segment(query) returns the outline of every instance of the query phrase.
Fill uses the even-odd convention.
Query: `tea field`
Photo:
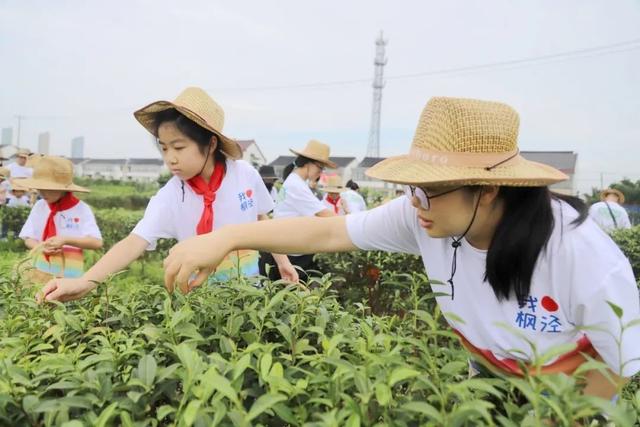
[[[0,267],[0,425],[13,426],[252,426],[469,426],[606,425],[600,414],[607,413],[611,424],[624,426],[638,423],[640,393],[635,382],[625,388],[619,405],[580,395],[576,378],[561,375],[515,379],[468,378],[468,359],[456,336],[447,329],[428,289],[427,277],[418,273],[403,275],[366,269],[361,275],[347,280],[363,280],[361,293],[350,291],[342,270],[318,279],[307,292],[283,283],[263,283],[261,289],[248,279],[194,290],[190,295],[167,294],[162,284],[159,259],[136,264],[101,287],[99,291],[79,302],[38,306],[34,298],[35,290],[11,272],[20,255],[4,252]],[[347,270],[374,260],[353,253],[325,259]],[[370,296],[379,297],[380,305],[372,311]],[[394,259],[379,258],[376,262],[396,263]],[[386,312],[380,308],[393,299]],[[401,264],[416,261],[406,258]]]

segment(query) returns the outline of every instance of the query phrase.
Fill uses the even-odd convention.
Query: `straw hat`
[[[32,154],[30,150],[25,148],[21,148],[17,150],[16,157],[22,157],[27,158]]]
[[[623,205],[625,201],[625,197],[623,193],[619,190],[612,188],[607,188],[601,192],[600,197],[601,201],[605,201],[607,197],[607,196],[612,194],[617,196],[618,198],[618,203]]]
[[[367,176],[395,183],[423,185],[433,184],[525,186],[545,186],[568,179],[566,175],[553,167],[524,159],[519,153],[517,142],[519,120],[517,112],[506,104],[479,100],[438,97],[431,99],[422,112],[409,154],[388,158],[378,163],[366,171]]]
[[[337,175],[333,175],[328,177],[326,184],[319,189],[322,191],[328,193],[340,193],[345,191],[347,189],[343,186],[341,177]]]
[[[33,154],[28,158],[25,167],[35,168],[36,164],[43,158],[46,156],[43,154]]]
[[[4,167],[0,167],[0,178],[4,179],[8,179],[10,176],[10,171],[8,168]]]
[[[89,189],[76,185],[72,182],[73,176],[73,165],[71,161],[60,157],[52,156],[44,156],[35,165],[32,178],[26,178],[20,179],[20,185],[39,190],[59,190],[73,192],[90,192]]]
[[[224,125],[224,112],[220,106],[202,89],[195,87],[189,87],[182,92],[173,102],[169,101],[157,101],[146,106],[134,112],[134,116],[149,132],[158,137],[154,124],[155,116],[158,113],[170,109],[176,110],[200,126],[211,131],[219,138],[221,151],[228,157],[234,159],[238,159],[242,158],[242,150],[238,143],[222,134],[222,130]]]
[[[259,171],[258,171],[262,179],[268,181],[275,181],[279,179],[279,178],[275,173],[274,166],[264,165],[259,167]]]
[[[10,180],[11,190],[12,191],[20,191],[29,192],[30,188],[29,187],[24,185],[24,182],[23,182],[25,178],[16,178]]]
[[[329,159],[330,151],[330,147],[326,144],[323,143],[316,140],[310,140],[302,151],[298,151],[290,149],[291,152],[299,156],[305,157],[322,163],[331,168],[336,168],[337,165]]]

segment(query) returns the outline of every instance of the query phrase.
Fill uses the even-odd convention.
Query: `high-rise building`
[[[40,154],[49,155],[50,145],[50,133],[48,132],[44,132],[39,134],[38,141],[38,151]]]
[[[84,137],[80,136],[81,137],[76,137],[72,139],[71,144],[71,157],[75,159],[76,158],[80,159],[85,157],[84,156]]]
[[[13,128],[9,127],[10,128],[2,128],[1,146],[2,145],[12,145],[13,143]]]

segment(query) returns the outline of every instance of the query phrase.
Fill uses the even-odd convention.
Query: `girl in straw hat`
[[[29,189],[21,185],[22,179],[11,180],[11,190],[9,193],[7,200],[7,207],[31,207],[32,203],[31,201],[31,197],[29,193]]]
[[[30,188],[38,190],[42,199],[35,203],[19,235],[29,249],[42,248],[42,253],[36,257],[35,266],[39,271],[56,276],[73,278],[81,276],[83,272],[83,249],[97,250],[102,247],[102,237],[91,208],[72,194],[76,192],[88,192],[89,190],[73,183],[73,164],[68,160],[60,157],[48,156],[42,158],[34,168],[33,177],[13,180],[12,186],[26,191]]]
[[[351,212],[350,211],[345,199],[341,198],[341,193],[347,189],[342,184],[342,180],[338,175],[328,177],[325,187],[324,185],[319,189],[325,193],[322,202],[325,206],[327,208],[333,211],[335,215],[345,215]]]
[[[223,134],[224,114],[220,106],[200,88],[187,88],[173,101],[157,101],[142,108],[134,113],[135,118],[156,138],[165,163],[173,176],[150,201],[141,220],[127,237],[115,245],[89,270],[78,280],[52,280],[42,290],[47,300],[67,301],[78,298],[88,293],[111,274],[122,270],[146,251],[155,249],[157,240],[163,238],[174,238],[180,241],[196,235],[217,232],[230,224],[248,223],[267,218],[267,213],[273,209],[273,202],[258,173],[250,164],[241,160],[242,150],[236,142]],[[256,251],[236,250],[230,252],[223,263],[218,267],[212,280],[224,281],[232,277],[254,275],[258,274],[258,256]],[[286,257],[276,255],[279,270],[285,278],[293,282],[297,281],[297,273]],[[192,288],[185,286],[180,289],[187,292]],[[212,271],[200,272],[208,277]]]
[[[328,145],[316,140],[310,140],[303,150],[289,150],[297,156],[292,164],[288,165],[283,172],[283,184],[278,196],[278,201],[274,210],[273,218],[287,218],[312,216],[325,217],[335,215],[332,209],[328,209],[314,194],[309,185],[318,180],[326,167],[335,168],[335,164],[329,159],[330,149]],[[298,267],[303,271],[318,269],[313,259],[313,254],[289,253],[288,257],[292,264]],[[273,265],[273,260],[267,255],[261,259],[261,273],[273,280],[280,279],[278,273],[274,268],[267,271],[266,265]],[[305,282],[308,278],[308,275],[303,273],[302,278]]]
[[[621,205],[625,200],[624,194],[620,190],[608,188],[600,193],[601,201],[593,204],[589,209],[589,217],[595,221],[605,232],[610,232],[617,229],[622,229],[631,228],[630,220],[627,211]]]
[[[586,219],[586,208],[579,199],[552,194],[547,185],[567,179],[563,173],[549,166],[529,161],[518,155],[517,139],[519,121],[517,113],[506,104],[468,99],[433,98],[424,109],[409,154],[383,160],[367,172],[368,176],[406,185],[406,196],[367,212],[341,217],[321,219],[309,217],[273,221],[269,223],[230,227],[219,234],[203,236],[178,244],[164,262],[166,283],[184,283],[194,270],[214,267],[228,250],[247,247],[280,252],[348,251],[359,249],[421,254],[430,279],[443,280],[443,285],[431,283],[442,312],[477,364],[495,374],[523,376],[522,367],[530,373],[572,372],[587,360],[586,355],[604,360],[615,383],[597,371],[587,372],[585,393],[607,397],[613,396],[618,386],[640,370],[640,327],[620,327],[640,317],[638,289],[628,260],[604,231]],[[545,361],[535,357],[563,345],[572,349]],[[610,304],[619,307],[618,317]],[[539,361],[543,367],[531,368]]]

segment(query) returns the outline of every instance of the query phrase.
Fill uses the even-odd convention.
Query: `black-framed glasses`
[[[425,210],[430,210],[430,200],[434,198],[438,197],[454,192],[465,187],[462,186],[458,187],[441,192],[436,194],[430,195],[428,190],[426,188],[413,186],[409,185],[405,185],[404,188],[405,195],[412,201],[415,196],[419,201],[420,207]]]

